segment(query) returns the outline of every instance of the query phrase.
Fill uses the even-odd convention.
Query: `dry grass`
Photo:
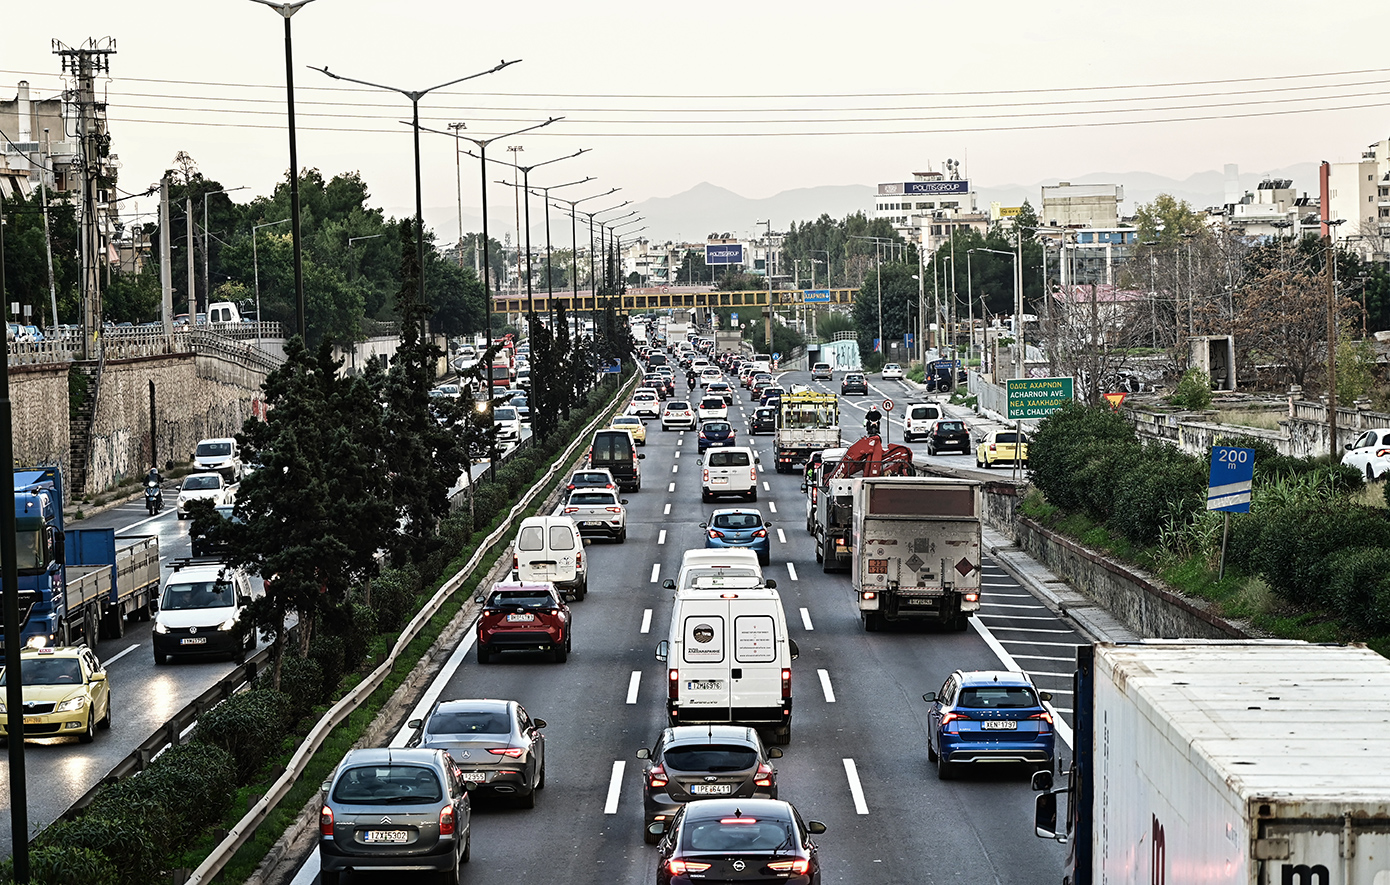
[[[1382,508],[1386,508],[1385,481],[1364,484],[1361,489],[1349,494],[1349,502],[1356,505]]]
[[[1217,423],[1249,427],[1270,430],[1278,430],[1280,420],[1288,416],[1286,411],[1262,411],[1243,409],[1219,410],[1216,419]]]

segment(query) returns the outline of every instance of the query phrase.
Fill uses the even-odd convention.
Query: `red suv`
[[[484,606],[477,625],[477,659],[480,664],[489,663],[494,655],[504,650],[549,651],[556,662],[566,662],[571,646],[571,611],[552,583],[503,582],[494,584],[486,595],[476,598]]]

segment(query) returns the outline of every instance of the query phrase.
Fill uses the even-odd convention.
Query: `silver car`
[[[570,517],[578,527],[581,536],[606,536],[620,543],[626,542],[626,509],[627,499],[620,499],[617,492],[595,488],[574,490],[561,511],[561,515]]]
[[[459,778],[448,752],[436,749],[368,748],[349,751],[326,786],[320,814],[319,848],[322,885],[339,885],[343,872],[360,870],[431,871],[443,873],[446,885],[458,885],[460,864],[468,861],[471,853],[470,802],[468,794],[475,786]]]
[[[535,807],[535,792],[545,787],[545,740],[541,730],[547,726],[544,719],[532,719],[517,701],[496,699],[456,699],[438,702],[424,720],[412,720],[407,725],[417,730],[413,742],[422,747],[447,750],[453,761],[457,777],[485,793],[518,798],[524,808]]]

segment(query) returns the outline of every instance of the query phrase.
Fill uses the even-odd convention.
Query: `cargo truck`
[[[884,445],[879,437],[864,437],[846,449],[827,449],[822,452],[822,463],[808,480],[811,504],[814,508],[813,531],[816,539],[815,558],[826,573],[850,568],[851,538],[854,490],[858,476],[911,476],[914,472],[911,449],[900,445]]]
[[[873,632],[892,621],[932,621],[963,632],[980,605],[980,569],[982,550],[981,483],[974,480],[919,476],[878,476],[857,481],[852,492],[851,579],[864,629]]]
[[[838,409],[839,398],[832,393],[794,392],[781,398],[779,425],[775,439],[775,464],[777,473],[789,473],[806,463],[814,452],[839,447],[841,443]]]
[[[1390,661],[1362,646],[1315,645],[1290,641],[1153,641],[1078,647],[1074,685],[1073,761],[1063,788],[1052,790],[1050,771],[1036,774],[1035,834],[1069,843],[1068,885],[1182,885],[1382,885],[1390,880],[1390,764]],[[1064,829],[1058,829],[1058,798],[1066,796]]]
[[[118,638],[123,635],[126,616],[148,620],[157,601],[160,581],[158,537],[150,536],[116,538],[114,529],[89,529],[64,531],[62,477],[57,466],[14,470],[15,503],[22,625],[20,639],[27,647],[68,646],[80,638],[94,647],[99,638]],[[0,649],[5,638],[0,634]]]

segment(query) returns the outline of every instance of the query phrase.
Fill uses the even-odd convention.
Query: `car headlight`
[[[83,709],[87,702],[86,696],[79,695],[62,702],[56,708],[56,712],[70,712]]]
[[[157,620],[152,631],[159,634],[165,634],[169,633],[169,627],[164,623]]]
[[[48,645],[49,637],[42,635],[34,635],[26,642],[25,647],[32,649],[40,649],[44,648]]]
[[[234,618],[229,618],[218,625],[218,630],[224,632],[234,630],[237,626],[237,619],[233,617]]]

